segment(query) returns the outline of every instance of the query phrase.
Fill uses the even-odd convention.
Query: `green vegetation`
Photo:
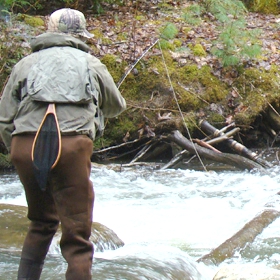
[[[115,82],[116,83],[119,81],[125,72],[125,68],[127,65],[125,61],[123,61],[116,56],[111,54],[106,54],[108,55],[104,55],[101,59],[101,62],[105,64],[107,67]]]
[[[259,30],[247,30],[244,16],[246,12],[246,8],[241,1],[223,0],[204,0],[205,7],[213,14],[220,23],[220,27],[221,33],[215,43],[216,46],[212,48],[212,53],[219,58],[224,66],[235,66],[242,63],[243,60],[254,58],[261,54],[261,47],[258,43]]]
[[[132,138],[139,138],[139,131],[146,126],[153,128],[165,124],[158,121],[158,114],[172,113],[172,119],[180,120],[178,104],[183,113],[184,120],[190,131],[195,131],[197,118],[203,117],[213,124],[223,123],[227,117],[231,116],[237,125],[250,126],[258,116],[266,110],[268,103],[279,105],[279,92],[280,86],[278,81],[279,71],[278,67],[269,65],[265,70],[253,66],[256,59],[263,60],[268,57],[268,53],[261,53],[259,42],[259,33],[257,29],[247,31],[245,19],[247,10],[241,1],[227,0],[203,0],[199,1],[189,1],[187,5],[174,16],[168,1],[164,1],[166,16],[154,19],[143,16],[142,12],[134,14],[130,19],[140,22],[141,28],[145,24],[153,26],[153,35],[158,33],[159,44],[143,57],[126,78],[119,89],[128,102],[128,109],[117,118],[107,120],[104,136],[95,141],[95,148],[113,145],[122,140],[128,131]],[[112,75],[115,82],[118,83],[129,67],[130,60],[128,51],[134,52],[129,44],[127,49],[121,49],[119,53],[111,47],[115,42],[122,41],[129,42],[133,36],[129,33],[138,31],[126,28],[128,22],[118,19],[117,14],[113,21],[113,30],[116,36],[108,36],[101,26],[96,25],[93,30],[95,38],[90,42],[93,53],[100,54],[98,47],[108,45],[108,51],[105,56],[103,51],[99,57]],[[22,44],[27,41],[25,35],[32,36],[37,33],[18,32],[14,35],[4,22],[1,26],[2,32],[0,47],[1,57],[0,67],[1,71],[0,81],[3,85],[14,64],[31,50]],[[40,17],[33,17],[22,14],[16,17],[32,26],[40,25]],[[139,47],[148,46],[150,33],[143,27],[141,31],[145,36]],[[13,4],[9,10],[27,3],[20,0],[5,0]],[[68,1],[63,2],[73,6],[79,1]],[[236,91],[238,96],[231,97],[233,87]],[[229,100],[234,102],[232,107],[228,106]],[[209,33],[205,32],[205,26],[209,26]],[[135,40],[142,39],[136,33]],[[117,1],[121,6],[126,1]],[[107,0],[106,3],[117,2],[112,0]],[[102,1],[95,1],[100,6]],[[269,52],[270,48],[264,48]],[[44,2],[40,0],[35,3]]]
[[[124,0],[93,0],[95,1],[87,0],[50,0],[46,1],[40,0],[28,0],[30,1],[22,0],[3,0],[2,4],[5,10],[10,12],[33,13],[37,11],[46,11],[50,12],[50,10],[54,10],[59,8],[66,7],[77,9],[84,11],[88,10],[90,6],[92,10],[98,14],[104,12],[102,4],[106,3],[110,4],[114,3],[120,5],[124,5]]]
[[[244,0],[245,5],[247,6],[250,11],[262,13],[267,14],[279,14],[280,10],[280,1],[278,0]]]
[[[24,14],[19,14],[17,17],[18,20],[23,21],[27,24],[33,27],[37,27],[44,26],[45,23],[43,19],[39,17],[35,16],[31,16]]]
[[[172,40],[176,37],[177,33],[178,35],[178,30],[175,24],[173,23],[167,22],[160,30],[160,39],[161,37],[160,44],[162,49],[165,50],[169,49],[170,50],[174,51],[175,49],[175,47],[172,42],[169,41]]]
[[[20,11],[18,10],[26,12],[32,9],[34,10],[42,8],[42,3],[41,5],[40,1],[35,1],[17,0],[4,0],[2,4],[3,5],[2,8],[7,9],[5,10],[11,12]]]
[[[183,10],[183,14],[182,16],[183,20],[189,24],[194,25],[194,26],[199,24],[201,21],[201,17],[205,11],[204,7],[198,4],[192,4]]]
[[[271,70],[258,69],[254,68],[242,69],[239,77],[235,81],[233,85],[239,91],[240,97],[236,99],[236,103],[239,104],[240,109],[236,112],[235,117],[236,123],[241,125],[245,125],[249,126],[261,112],[264,112],[268,106],[268,104],[279,104],[279,96],[280,85],[278,81],[278,74],[279,70],[275,67],[271,67]]]

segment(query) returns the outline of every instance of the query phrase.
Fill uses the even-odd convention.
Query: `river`
[[[134,168],[122,168],[118,165],[100,166],[93,165],[91,175],[95,188],[96,198],[94,212],[94,221],[101,223],[113,230],[125,243],[124,247],[114,250],[107,250],[103,252],[96,252],[93,268],[93,279],[107,280],[112,279],[188,279],[183,276],[186,270],[191,271],[192,275],[189,279],[201,280],[211,280],[222,264],[243,264],[259,263],[272,267],[280,261],[279,247],[280,237],[279,233],[280,219],[276,219],[258,236],[252,244],[248,244],[245,249],[237,251],[233,257],[224,261],[220,266],[207,266],[202,263],[197,264],[196,260],[218,246],[234,234],[268,205],[277,209],[277,193],[280,189],[280,169],[277,165],[265,172],[255,171],[202,171],[177,169],[159,170],[152,165]],[[22,187],[16,173],[3,173],[0,178],[0,203],[5,203],[17,205],[26,205]],[[59,251],[58,246],[52,246],[47,257],[41,280],[64,279],[66,264]],[[12,248],[8,250],[0,250],[0,280],[16,279],[16,273],[19,260],[20,248]]]

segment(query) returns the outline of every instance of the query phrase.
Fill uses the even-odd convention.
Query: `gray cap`
[[[48,27],[48,31],[51,32],[58,32],[67,33],[78,34],[82,36],[87,38],[91,38],[95,36],[86,30],[86,21],[83,13],[77,10],[72,9],[68,8],[64,8],[56,11],[51,14],[49,20]]]

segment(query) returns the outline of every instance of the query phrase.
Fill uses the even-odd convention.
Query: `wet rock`
[[[27,218],[27,207],[23,206],[19,206],[6,204],[0,204],[0,228],[2,229],[0,232],[0,248],[5,249],[13,249],[17,250],[21,248],[28,228],[29,222]],[[114,250],[124,245],[124,243],[117,235],[114,231],[99,223],[94,222],[92,226],[92,231],[91,235],[90,240],[94,243],[95,251]],[[61,234],[60,227],[54,239],[58,245],[60,238]]]
[[[247,264],[245,265],[229,265],[221,268],[218,272],[213,279],[214,280],[238,280],[236,279],[244,280],[248,280],[252,279],[257,280],[280,280],[280,271],[275,269],[269,268],[259,264]]]

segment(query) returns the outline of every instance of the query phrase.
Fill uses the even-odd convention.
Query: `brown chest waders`
[[[35,176],[40,188],[42,191],[46,190],[48,180],[48,176],[51,169],[55,167],[60,157],[61,151],[61,135],[58,121],[55,108],[55,104],[52,103],[48,105],[47,110],[41,123],[35,136],[32,147],[31,155],[34,168]]]

